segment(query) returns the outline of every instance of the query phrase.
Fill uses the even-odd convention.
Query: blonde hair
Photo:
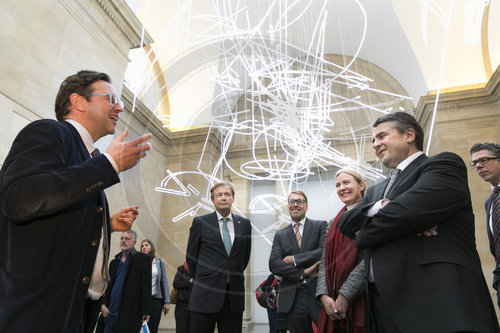
[[[342,173],[345,173],[350,175],[355,179],[358,184],[363,184],[364,186],[363,190],[361,192],[363,198],[365,196],[365,192],[367,188],[367,182],[366,180],[361,174],[354,170],[352,169],[344,168],[338,170],[335,175],[335,178]]]

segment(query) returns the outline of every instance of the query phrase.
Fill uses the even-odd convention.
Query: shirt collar
[[[72,119],[65,119],[65,121],[71,124],[77,130],[81,137],[90,155],[95,149],[94,144],[94,143],[90,134],[81,124],[76,121]]]
[[[305,224],[306,218],[304,218],[297,223],[300,223],[300,226],[304,226]],[[292,225],[294,226],[297,222],[292,221]]]
[[[402,171],[410,164],[421,155],[424,153],[421,151],[419,151],[411,155],[401,162],[396,168]]]
[[[220,221],[224,218],[217,210],[216,212],[217,216],[217,220]],[[230,221],[233,221],[233,217],[231,212],[226,218]]]

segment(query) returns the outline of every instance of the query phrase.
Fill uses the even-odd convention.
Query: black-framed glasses
[[[302,205],[306,203],[306,201],[302,199],[288,199],[288,204],[290,205],[299,204],[297,205]]]
[[[495,157],[484,157],[476,160],[471,161],[470,164],[471,167],[475,168],[478,163],[481,163],[483,165],[487,164],[490,160],[494,160],[499,158]]]
[[[110,103],[112,107],[116,107],[119,103],[122,108],[124,107],[124,106],[123,102],[115,95],[110,93],[98,93],[94,94],[89,94],[83,95],[84,97],[97,96],[108,96],[109,100],[109,104]]]

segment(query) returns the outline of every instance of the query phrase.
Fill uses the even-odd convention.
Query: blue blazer
[[[251,225],[249,219],[233,214],[235,235],[230,254],[228,255],[223,244],[216,212],[213,213],[194,218],[191,228],[187,248],[186,259],[191,275],[195,277],[188,307],[190,311],[205,313],[216,313],[220,311],[223,305],[226,292],[227,281],[229,280],[228,290],[231,312],[243,312],[245,296],[244,279],[244,271],[249,261],[251,249]]]
[[[17,136],[0,172],[0,304],[4,305],[0,313],[0,332],[31,332],[40,331],[77,332],[82,318],[83,308],[100,240],[103,223],[107,223],[110,232],[109,214],[103,190],[119,181],[118,175],[104,155],[91,159],[79,134],[70,123],[51,120],[40,120],[27,125]]]

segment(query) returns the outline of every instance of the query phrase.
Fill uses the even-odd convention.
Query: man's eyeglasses
[[[112,107],[116,107],[119,103],[122,108],[124,107],[124,106],[123,102],[115,95],[110,93],[99,93],[95,94],[89,94],[83,95],[84,97],[97,96],[108,96],[109,100],[109,104],[110,103]]]
[[[289,199],[288,202],[289,205],[293,205],[295,204],[302,205],[306,203],[306,201],[302,199]]]
[[[499,159],[496,157],[484,157],[477,160],[474,160],[470,162],[470,166],[474,168],[475,168],[478,163],[481,163],[481,165],[485,165],[486,164],[491,160]]]

